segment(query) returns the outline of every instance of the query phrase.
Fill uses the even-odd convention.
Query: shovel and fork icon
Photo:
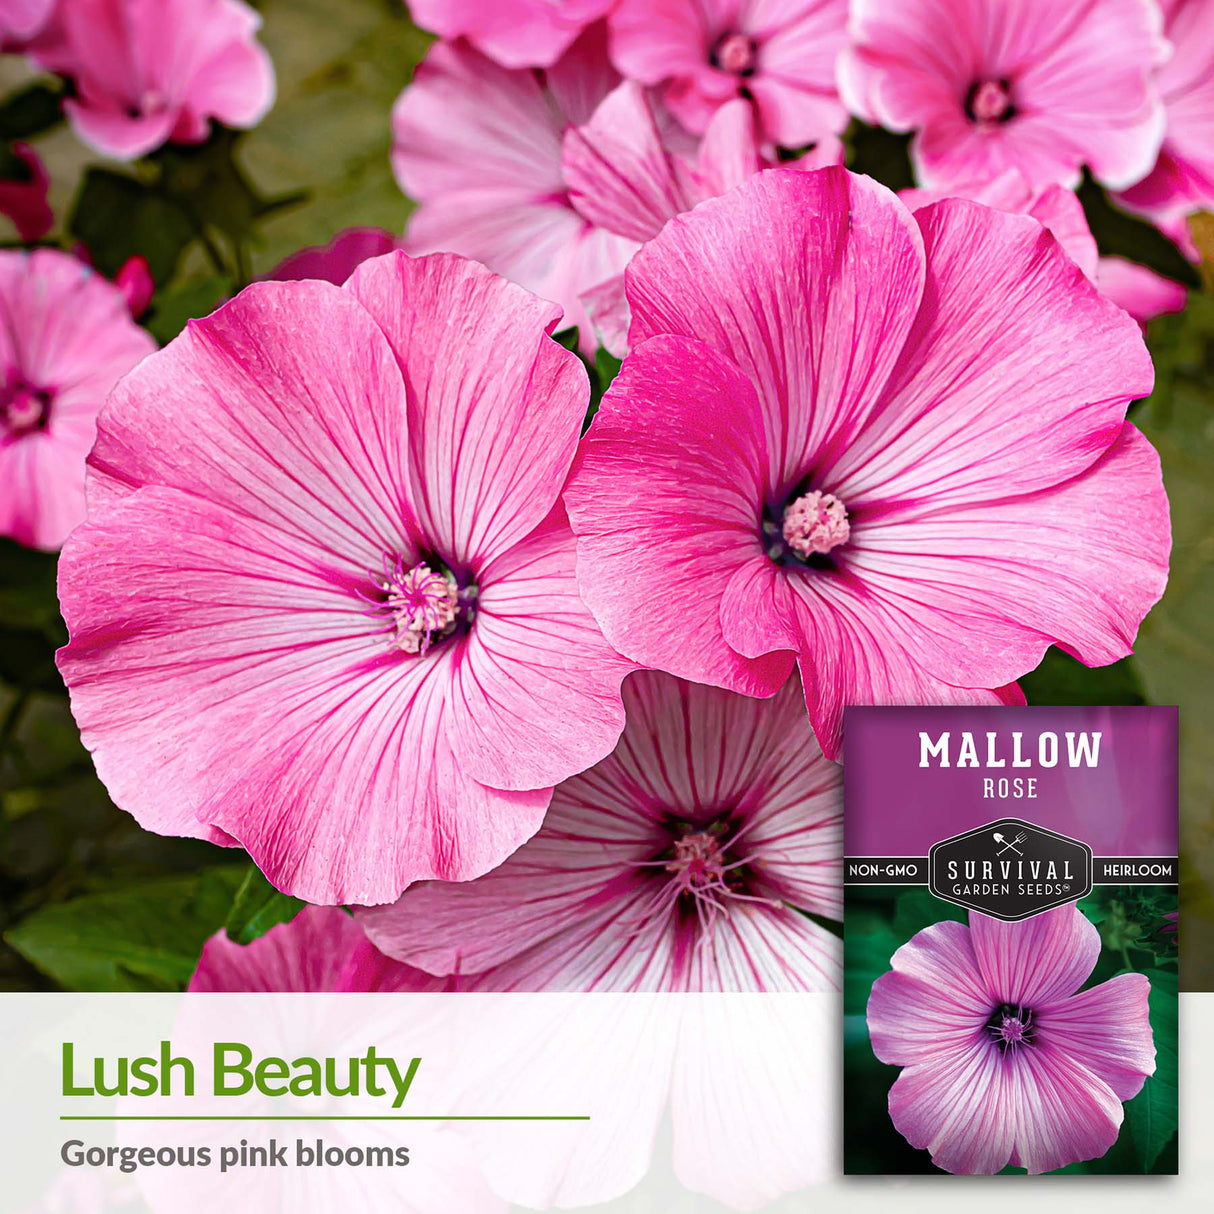
[[[1022,831],[1016,834],[1011,840],[1006,839],[1002,833],[993,831],[993,837],[996,842],[1002,845],[996,855],[1001,856],[1010,850],[1023,857],[1018,845],[1027,841],[1027,835]]]

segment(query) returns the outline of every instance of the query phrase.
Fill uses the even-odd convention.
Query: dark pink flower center
[[[751,37],[739,32],[729,32],[718,39],[710,55],[712,65],[725,72],[742,77],[748,77],[754,74],[756,63],[756,43]]]
[[[365,596],[372,605],[371,614],[385,621],[384,631],[390,633],[392,645],[407,655],[423,655],[436,643],[453,635],[461,623],[471,625],[476,594],[476,585],[460,588],[455,577],[436,558],[407,566],[403,558],[385,556],[382,578],[377,579],[375,597]]]
[[[1015,1051],[1021,1048],[1032,1044],[1034,1035],[1033,1015],[1032,1011],[1021,1006],[1005,1003],[995,1008],[987,1022],[987,1028],[993,1037],[1001,1052]]]
[[[1009,120],[1015,113],[1009,82],[1005,79],[986,79],[975,82],[970,88],[965,101],[966,113],[970,120],[981,125],[991,125]]]
[[[0,393],[0,423],[6,436],[16,438],[45,428],[49,419],[52,398],[51,394],[30,384],[15,370],[10,370],[6,383]]]

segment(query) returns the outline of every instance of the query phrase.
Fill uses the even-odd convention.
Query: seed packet
[[[1175,1173],[1177,1169],[1177,713],[1170,707],[1008,708],[850,708],[846,718],[845,821],[844,1170],[849,1173]]]

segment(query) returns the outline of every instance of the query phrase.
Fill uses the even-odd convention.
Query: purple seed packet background
[[[1098,856],[1175,856],[1178,843],[1177,708],[1168,706],[1123,706],[1115,707],[966,708],[852,707],[845,710],[845,851],[848,856],[923,856],[940,840],[1005,816],[1017,817],[1086,842]],[[1065,753],[1065,732],[1102,731],[1100,759],[1096,768],[1043,767],[1011,768],[1010,733],[1023,731],[1026,754],[1035,758],[1037,734],[1052,730],[1059,735],[1060,753]],[[952,733],[953,763],[962,731],[975,733],[980,761],[985,761],[986,732],[998,731],[1007,763],[1005,769],[919,767],[921,729],[935,739],[946,729]],[[1037,778],[1037,799],[984,799],[981,793],[983,776]]]

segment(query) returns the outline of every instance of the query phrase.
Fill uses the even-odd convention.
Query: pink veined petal
[[[556,934],[460,985],[467,990],[497,992],[680,992],[686,990],[686,955],[694,943],[673,918],[657,918],[645,923],[644,912],[652,895],[642,886],[626,886],[617,899],[592,907],[576,921],[564,925]]]
[[[1170,533],[1167,504],[1155,449],[1131,424],[1125,422],[1121,435],[1095,465],[1069,482],[1025,496],[961,506],[904,520],[896,512],[867,526],[851,563],[874,597],[896,605],[908,620],[907,642],[919,663],[946,681],[1003,684],[1034,668],[1052,641],[1090,665],[1106,664],[1129,654],[1141,620],[1162,594],[1167,580]]]
[[[589,398],[587,375],[577,357],[548,338],[559,316],[557,308],[472,262],[446,254],[415,260],[398,252],[361,264],[344,289],[376,319],[396,353],[405,382],[409,423],[409,496],[420,526],[445,559],[475,569],[529,535],[551,511],[568,472]]]
[[[401,93],[392,111],[393,167],[403,192],[423,203],[456,189],[513,187],[532,198],[558,194],[564,189],[560,171],[563,118],[551,108],[534,73],[505,70],[464,44],[439,42],[432,46],[415,73],[413,83]]]
[[[1016,1092],[1014,1078],[994,1042],[976,1034],[969,1042],[904,1069],[889,1091],[889,1111],[894,1125],[912,1146],[928,1151],[935,1166],[955,1174],[995,1174],[1007,1165],[1012,1154],[1016,1124],[1009,1111]]]
[[[564,121],[575,126],[589,122],[599,103],[620,83],[621,77],[611,63],[608,53],[608,38],[605,24],[595,23],[585,29],[566,52],[542,77]]]
[[[290,255],[281,262],[265,277],[277,281],[294,281],[304,279],[320,279],[338,286],[343,285],[357,266],[369,258],[386,254],[402,247],[400,239],[385,230],[374,228],[349,228],[338,234],[327,245],[306,247]]]
[[[389,960],[374,949],[354,919],[341,908],[308,906],[289,922],[278,924],[248,945],[237,945],[221,930],[205,942],[200,959],[187,989],[192,992],[299,992],[441,990],[443,984],[426,974]]]
[[[72,640],[58,657],[82,734],[111,796],[146,826],[161,833],[239,840],[277,887],[315,902],[385,902],[418,878],[468,879],[496,865],[538,828],[552,789],[517,794],[486,788],[459,771],[445,734],[446,691],[459,648],[449,645],[424,658],[406,659],[389,644],[346,574],[292,536],[175,489],[148,488],[97,510],[68,546],[60,566],[60,595]]]
[[[372,318],[349,294],[325,282],[255,283],[203,321],[191,321],[185,333],[119,383],[108,402],[90,461],[89,492],[91,508],[152,483],[195,493],[204,488],[209,500],[286,534],[321,560],[358,579],[380,569],[385,555],[411,555],[418,536],[408,506],[405,388],[392,350]],[[192,442],[181,443],[182,418],[190,419]]]
[[[26,546],[51,551],[59,549],[76,526],[84,520],[86,512],[84,485],[85,461],[96,435],[93,417],[82,416],[59,421],[53,434],[44,432],[30,434],[0,447],[0,482],[4,487],[0,495],[0,533]]]
[[[1097,258],[1096,243],[1090,232],[1082,205],[1073,191],[1054,184],[1035,194],[1021,169],[1014,167],[993,178],[977,178],[969,182],[952,185],[946,190],[910,189],[899,192],[900,199],[915,211],[948,197],[964,198],[1004,211],[1029,214],[1052,232],[1070,258],[1077,264],[1088,278],[1094,278]]]
[[[433,972],[476,975],[476,989],[628,989],[667,990],[833,989],[838,980],[838,940],[780,899],[834,914],[838,900],[838,857],[839,775],[813,750],[795,692],[786,690],[773,701],[755,701],[646,670],[632,674],[623,689],[629,724],[612,756],[558,786],[542,830],[498,869],[466,885],[418,885],[394,906],[360,913],[372,940],[392,955]],[[718,822],[724,806],[734,814],[730,861],[747,867],[750,901],[727,897],[722,908],[698,922],[669,897],[670,819],[689,824]]]
[[[881,401],[864,431],[821,476],[844,502],[910,504],[926,509],[1012,496],[1058,484],[1093,464],[1119,435],[1128,403],[1152,390],[1153,368],[1136,325],[1097,291],[1036,222],[953,198],[915,212],[924,233],[928,264],[926,299]],[[1024,443],[1031,443],[1037,458],[1023,459]]]
[[[740,188],[674,220],[634,258],[625,275],[632,312],[631,347],[660,333],[692,337],[733,360],[757,390],[767,440],[766,491],[783,493],[804,476],[807,457],[828,443],[845,449],[864,424],[899,359],[902,344],[913,323],[922,288],[923,256],[918,230],[906,209],[884,187],[839,168],[816,171],[772,170],[757,174]],[[806,239],[807,224],[813,224],[814,240]]]
[[[534,533],[485,566],[480,579],[474,628],[465,647],[452,684],[450,738],[462,770],[494,787],[527,789],[551,785],[605,757],[616,744],[625,721],[619,685],[633,667],[611,649],[579,595],[575,577],[575,541],[560,503]]]
[[[563,171],[572,204],[589,222],[639,242],[653,238],[669,218],[695,204],[682,188],[669,153],[664,149],[654,116],[641,86],[632,81],[624,82],[605,98],[586,125],[567,129],[563,146]]]
[[[410,254],[421,255],[437,252],[452,252],[476,260],[522,286],[569,309],[567,285],[579,277],[573,269],[587,224],[563,199],[529,197],[513,187],[458,190],[444,196],[440,202],[418,208],[411,217],[404,247]]]
[[[1104,1156],[1116,1140],[1125,1114],[1121,1102],[1109,1086],[1064,1050],[1045,1042],[1009,1055],[1012,1064],[1005,1068],[1009,1086],[1001,1112],[1008,1122],[1015,1125],[1015,1146],[1011,1164],[1025,1168],[1030,1175],[1052,1171],[1068,1164]]]
[[[1024,704],[1024,696],[1015,684],[987,688],[960,683],[955,685],[935,677],[913,657],[912,648],[923,645],[905,611],[880,600],[857,580],[827,582],[794,572],[788,579],[799,638],[798,659],[810,719],[822,750],[831,759],[842,757],[843,708],[848,705],[969,704],[973,705]]]
[[[1147,1077],[1154,1074],[1156,1054],[1149,1014],[1150,980],[1143,974],[1121,974],[1103,983],[1040,1009],[1034,1016],[1037,1038],[1085,1067],[1111,1088],[1120,1101],[1130,1101],[1141,1091]]]
[[[152,338],[132,321],[120,290],[72,256],[55,250],[39,249],[30,253],[11,251],[0,254],[0,353],[3,369],[51,398],[43,428],[10,437],[0,447],[0,530],[23,544],[55,551],[85,515],[85,459],[96,437],[96,417],[113,385],[156,346]]]
[[[8,51],[10,42],[19,43],[32,38],[41,31],[51,15],[57,0],[6,0],[3,13],[0,17],[0,43]]]
[[[803,703],[796,680],[792,678],[770,703],[787,724],[783,745],[774,746],[763,776],[763,800],[748,822],[746,837],[754,871],[765,887],[789,905],[834,919],[842,919],[841,857],[843,850],[843,830],[840,769],[818,754],[807,760],[801,730],[805,727]]]
[[[609,782],[592,772],[566,782],[556,790],[541,832],[499,866],[477,880],[464,883],[421,883],[410,888],[395,905],[359,910],[360,922],[373,942],[386,953],[435,974],[477,975],[569,931],[576,931],[589,914],[602,911],[603,923],[618,917],[639,883],[631,877],[643,871],[634,866],[650,858],[654,847],[652,828],[622,801]]]
[[[981,1035],[995,1004],[979,970],[967,927],[949,919],[923,929],[896,951],[891,961],[892,970],[875,980],[867,1003],[867,1022],[873,1050],[879,1061],[903,1066],[930,1061],[965,1049]]]
[[[581,447],[564,496],[578,544],[578,580],[581,593],[612,646],[638,663],[749,694],[770,695],[785,681],[793,663],[789,653],[746,659],[729,649],[721,632],[720,601],[734,569],[763,558],[758,532],[765,451],[754,390],[737,368],[705,345],[682,338],[658,337],[634,350],[607,395]]]
[[[971,941],[986,986],[998,1002],[1034,1009],[1053,1004],[1075,993],[1092,972],[1100,953],[1100,936],[1095,926],[1071,903],[1018,922],[1004,922],[976,912],[969,913]]]
[[[842,985],[842,944],[839,937],[789,906],[734,902],[727,913],[715,916],[710,934],[692,947],[686,989],[694,991],[792,992],[840,990]]]

